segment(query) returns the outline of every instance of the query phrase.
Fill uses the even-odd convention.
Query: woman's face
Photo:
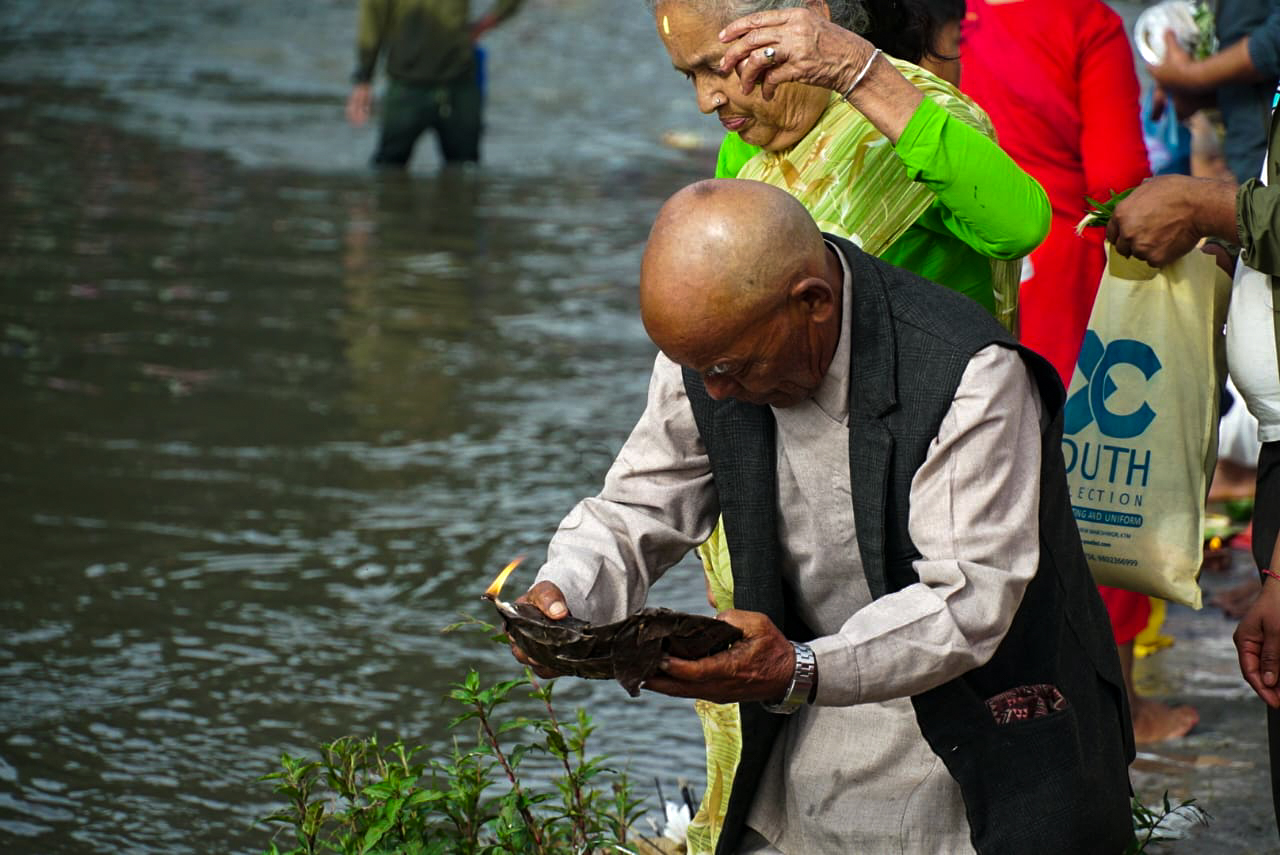
[[[961,65],[959,58],[962,41],[962,21],[957,19],[945,22],[938,27],[933,48],[934,55],[927,54],[920,61],[920,65],[954,86],[960,87]]]
[[[828,102],[828,93],[820,88],[794,83],[780,85],[772,99],[765,102],[758,84],[749,95],[744,95],[736,69],[724,74],[717,68],[726,48],[717,37],[722,27],[718,22],[704,18],[678,0],[659,4],[656,13],[657,29],[675,67],[693,83],[699,108],[704,113],[716,112],[726,130],[736,132],[745,141],[771,151],[786,149],[798,142],[809,132],[820,117]]]

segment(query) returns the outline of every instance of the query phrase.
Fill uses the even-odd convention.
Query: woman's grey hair
[[[807,5],[807,0],[645,0],[650,13],[655,13],[657,6],[664,2],[678,2],[695,10],[720,24],[726,24],[743,16],[757,12],[778,9],[802,7]],[[842,27],[858,33],[866,32],[870,25],[870,20],[861,0],[826,0],[832,21]]]

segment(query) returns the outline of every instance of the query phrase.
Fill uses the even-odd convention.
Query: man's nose
[[[709,396],[715,400],[723,400],[733,396],[733,393],[738,389],[738,384],[730,378],[721,375],[717,376],[704,377],[704,385]]]

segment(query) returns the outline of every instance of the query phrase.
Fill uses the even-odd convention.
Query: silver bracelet
[[[877,47],[873,52],[868,60],[856,77],[852,84],[845,92],[842,96],[846,101],[857,86],[858,86],[869,72],[873,63],[880,54],[882,54],[882,50]]]
[[[808,645],[792,641],[795,654],[795,664],[790,684],[783,698],[778,703],[761,703],[768,712],[780,714],[791,714],[808,703],[808,698],[816,680],[816,657],[813,651]]]

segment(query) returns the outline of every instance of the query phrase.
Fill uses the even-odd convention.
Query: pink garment
[[[1046,189],[1053,211],[1048,239],[1030,255],[1031,275],[1020,287],[1020,340],[1049,359],[1069,388],[1105,261],[1102,229],[1092,228],[1079,238],[1073,229],[1086,211],[1085,196],[1104,202],[1112,193],[1137,185],[1150,174],[1140,121],[1140,90],[1123,19],[1100,0],[968,0],[963,34],[961,87],[989,112],[1003,149]],[[1132,641],[1148,622],[1150,607],[1145,595],[1100,586],[1118,644]]]

